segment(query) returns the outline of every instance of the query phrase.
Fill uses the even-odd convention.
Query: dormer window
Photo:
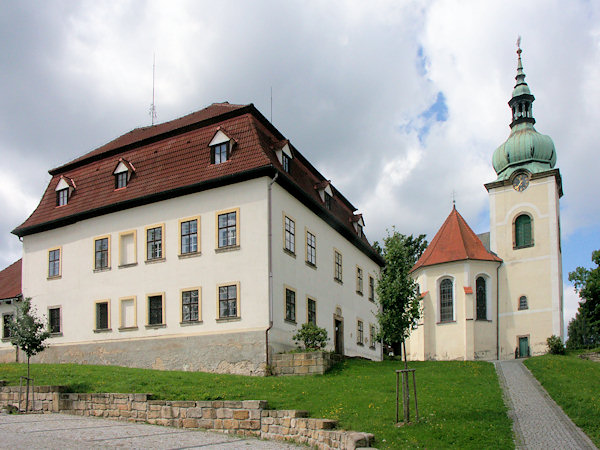
[[[67,204],[68,202],[68,188],[67,188],[56,191],[57,197],[57,206],[63,206]]]
[[[290,171],[291,160],[293,159],[293,155],[290,146],[289,141],[286,140],[283,146],[279,149],[275,150],[276,155],[283,168],[286,173],[289,173]]]
[[[221,144],[216,145],[212,148],[213,156],[213,164],[219,164],[224,162],[228,160],[228,143],[223,143]]]
[[[113,173],[115,177],[115,190],[125,188],[130,180],[132,174],[135,170],[134,166],[130,163],[122,158],[120,158],[118,163]]]
[[[231,156],[232,145],[234,141],[230,138],[220,129],[218,130],[209,144],[210,150],[211,164],[215,164],[215,165],[223,163],[229,160]]]
[[[330,210],[332,209],[332,196],[326,192],[324,194],[324,200],[326,208]]]
[[[364,221],[362,217],[362,214],[354,214],[350,219],[350,220],[353,224],[356,232],[359,238],[363,238],[363,233]]]
[[[290,159],[286,154],[282,154],[282,165],[285,172],[289,173],[290,169],[289,167],[290,163]]]
[[[55,189],[56,195],[56,207],[67,205],[71,194],[75,187],[74,181],[64,176],[61,176],[60,180],[57,185]]]
[[[325,180],[313,186],[318,192],[321,199],[327,209],[330,210],[332,209],[332,203],[333,192],[331,187],[331,183],[329,180]]]
[[[127,184],[127,172],[122,172],[115,175],[115,189],[118,189],[125,188]]]

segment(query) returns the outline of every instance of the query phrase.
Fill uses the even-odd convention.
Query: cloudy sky
[[[600,247],[600,205],[597,182],[600,166],[600,3],[591,1],[351,1],[92,1],[3,2],[0,8],[0,204],[0,268],[20,258],[21,243],[10,231],[25,220],[36,206],[50,178],[46,172],[136,127],[150,125],[149,109],[152,99],[152,61],[156,57],[156,101],[159,123],[222,101],[255,105],[365,215],[367,235],[379,241],[393,225],[404,234],[425,233],[431,239],[452,208],[452,198],[475,232],[489,231],[488,196],[483,184],[496,178],[490,163],[493,151],[509,136],[510,111],[507,105],[516,75],[515,40],[521,34],[526,80],[536,98],[534,109],[537,130],[554,138],[565,194],[561,202],[567,320],[574,315],[578,300],[565,278],[577,265],[591,266],[591,251]]]

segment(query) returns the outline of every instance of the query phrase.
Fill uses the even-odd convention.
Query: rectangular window
[[[49,250],[48,255],[48,278],[59,277],[61,276],[60,255],[61,249],[59,248]]]
[[[110,239],[107,235],[106,237],[97,238],[94,242],[95,260],[94,266],[95,270],[101,270],[106,269],[110,267]]]
[[[363,272],[362,268],[358,267],[356,269],[356,292],[361,295],[363,295]]]
[[[375,327],[374,325],[370,325],[370,336],[369,338],[370,348],[374,349],[376,345],[375,339],[376,339]]]
[[[362,225],[358,224],[357,225],[357,232],[358,236],[362,238],[363,236],[363,229]]]
[[[60,307],[53,307],[48,309],[48,313],[49,329],[50,333],[56,334],[61,333],[61,311]]]
[[[151,260],[162,259],[164,256],[164,224],[159,226],[151,227],[146,229],[147,254],[146,257],[147,260]]]
[[[3,328],[2,331],[2,338],[4,339],[8,339],[11,337],[10,324],[12,323],[13,319],[13,314],[8,313],[10,314],[3,314],[2,321]]]
[[[357,344],[360,345],[364,345],[364,338],[363,323],[361,320],[357,320]]]
[[[137,263],[137,252],[136,239],[137,233],[135,229],[131,231],[123,232],[119,234],[119,266],[125,266]]]
[[[316,267],[316,238],[310,231],[306,231],[306,262]]]
[[[325,205],[328,210],[331,210],[332,208],[332,197],[326,192],[324,192]]]
[[[238,292],[237,285],[233,284],[235,285],[218,286],[219,304],[219,318],[234,318],[238,317]]]
[[[199,307],[199,289],[195,289],[191,290],[182,291],[181,295],[182,305],[182,322],[196,322],[200,320]]]
[[[198,229],[199,219],[197,218],[181,221],[180,222],[180,254],[182,255],[196,253],[198,252]]]
[[[119,327],[122,329],[137,329],[137,312],[136,297],[129,297],[125,298],[120,298],[120,306],[119,315],[120,313]]]
[[[289,156],[284,153],[282,153],[282,165],[285,172],[289,173],[290,169],[290,160]]]
[[[342,256],[339,252],[334,250],[334,279],[339,282],[342,282]]]
[[[239,210],[225,211],[217,215],[218,248],[224,248],[239,245],[239,241],[238,216]]]
[[[56,191],[57,198],[56,203],[57,206],[62,206],[67,205],[68,201],[68,188],[67,188]]]
[[[312,323],[310,324],[316,325],[316,301],[308,297],[307,302],[307,323]]]
[[[119,189],[124,188],[127,186],[128,177],[128,173],[129,172],[126,171],[115,174],[115,189]]]
[[[110,310],[108,301],[99,301],[95,303],[96,309],[96,330],[106,330],[110,329]]]
[[[369,300],[373,302],[375,301],[375,281],[374,277],[370,276],[369,277]]]
[[[213,164],[220,164],[228,160],[228,141],[220,144],[215,145],[212,149],[212,160]]]
[[[148,325],[160,325],[164,324],[164,309],[163,294],[157,294],[148,296]]]
[[[296,322],[296,291],[286,288],[285,291],[285,320],[291,322]]]
[[[295,254],[295,222],[287,216],[284,216],[284,228],[285,250]]]

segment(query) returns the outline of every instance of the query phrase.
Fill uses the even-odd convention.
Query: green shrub
[[[561,338],[555,335],[553,335],[548,338],[547,339],[547,343],[550,355],[551,354],[560,355],[564,355],[565,353],[565,347],[563,343]]]
[[[323,328],[321,328],[311,323],[304,323],[302,326],[293,337],[296,344],[300,347],[299,343],[301,342],[304,346],[305,350],[310,351],[315,351],[323,349],[328,341],[327,331]]]

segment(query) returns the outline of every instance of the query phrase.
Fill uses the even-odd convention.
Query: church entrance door
[[[519,344],[518,348],[519,352],[519,358],[529,357],[529,338],[527,337],[519,337]]]

